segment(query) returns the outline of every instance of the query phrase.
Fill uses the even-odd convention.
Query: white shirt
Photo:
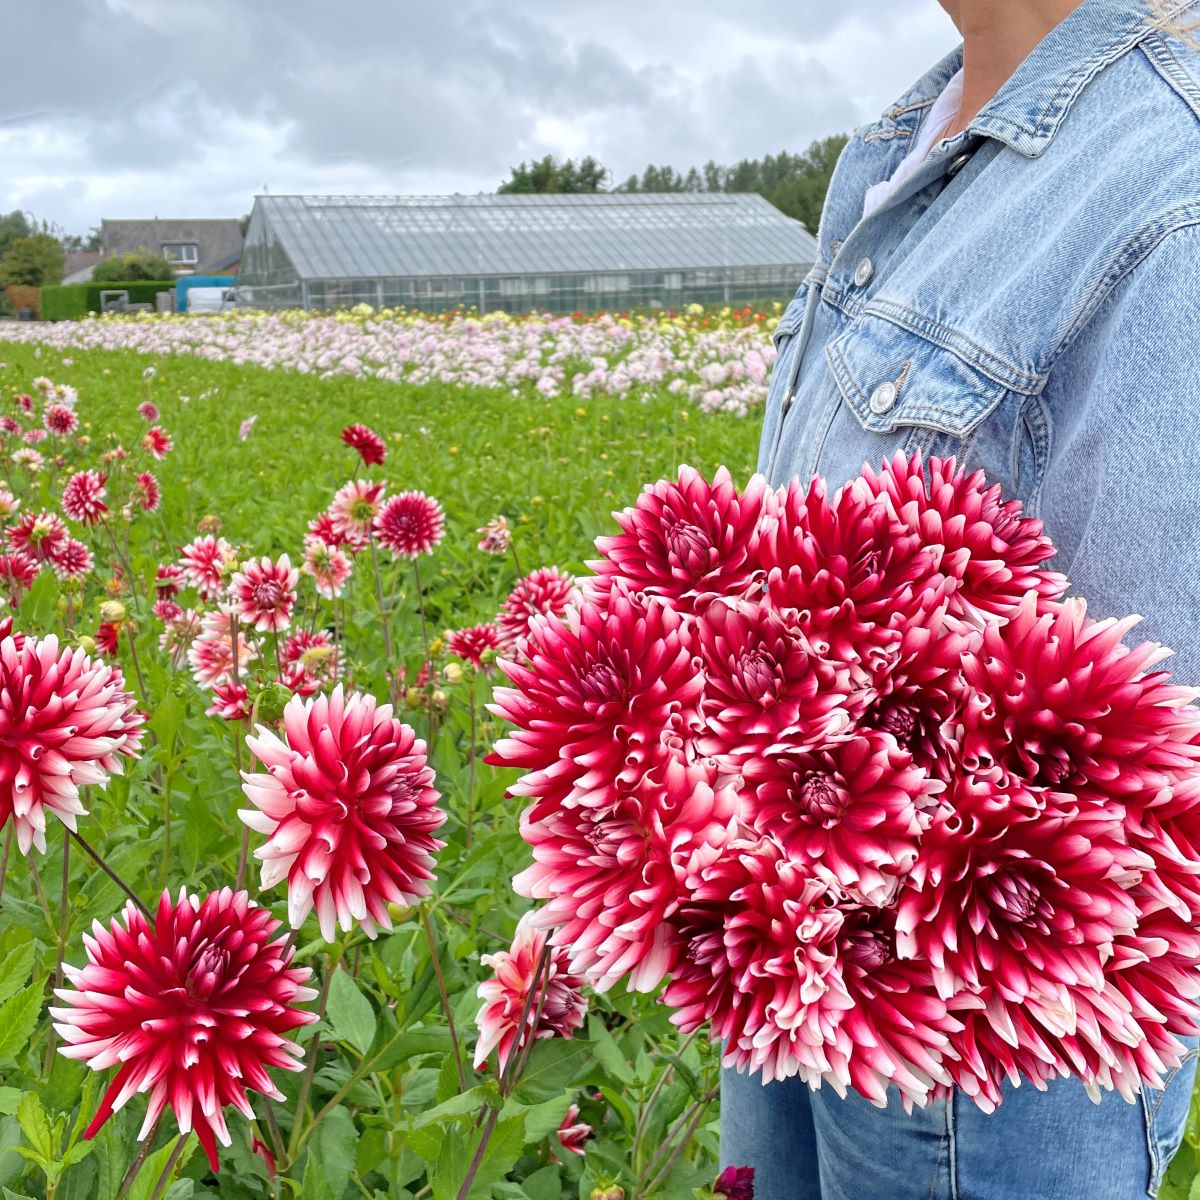
[[[864,218],[874,212],[918,170],[957,112],[962,102],[964,73],[961,68],[950,80],[931,108],[911,149],[890,178],[868,188],[864,201]]]

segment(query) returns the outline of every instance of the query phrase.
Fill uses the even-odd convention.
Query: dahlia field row
[[[716,1177],[716,1054],[703,1037],[680,1035],[657,1000],[621,986],[597,993],[529,919],[512,877],[530,865],[513,769],[488,763],[506,728],[488,704],[534,624],[572,604],[595,536],[614,530],[609,513],[685,460],[710,475],[720,463],[749,476],[757,430],[734,412],[697,413],[687,389],[611,383],[623,360],[642,371],[651,338],[617,322],[459,331],[428,321],[426,360],[450,355],[436,373],[368,355],[414,325],[360,317],[345,322],[286,318],[85,324],[27,331],[0,352],[0,1178],[5,1195],[40,1198],[345,1197],[680,1197],[749,1194],[741,1176]],[[589,345],[607,382],[587,388],[572,364],[553,388],[538,383],[557,346],[573,365]],[[498,372],[470,389],[458,339],[487,341]],[[758,329],[728,320],[712,338],[764,342]],[[670,354],[707,336],[692,326]],[[529,374],[512,365],[524,338]]]
[[[708,313],[696,306],[681,314],[510,317],[506,315],[433,317],[407,312],[373,311],[368,305],[330,315],[293,311],[274,314],[234,313],[208,319],[171,315],[116,317],[50,324],[0,324],[0,340],[41,346],[68,353],[89,348],[255,365],[327,378],[344,375],[406,383],[507,389],[514,395],[571,396],[584,400],[607,396],[642,399],[663,391],[707,412],[749,413],[762,404],[775,351],[769,335],[781,307],[776,303],[766,312],[749,308]]]

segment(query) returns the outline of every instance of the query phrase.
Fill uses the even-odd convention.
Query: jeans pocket
[[[1147,1193],[1150,1197],[1156,1197],[1164,1175],[1181,1142],[1190,1105],[1196,1076],[1198,1049],[1194,1039],[1187,1039],[1188,1049],[1180,1066],[1168,1074],[1163,1090],[1144,1090],[1140,1098],[1144,1113],[1150,1168]]]

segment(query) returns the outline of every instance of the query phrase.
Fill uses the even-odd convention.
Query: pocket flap
[[[807,281],[802,284],[794,297],[784,310],[772,334],[772,338],[777,351],[783,340],[795,334],[803,320],[809,287]]]
[[[863,313],[849,330],[826,346],[827,359],[839,390],[864,429],[885,434],[903,426],[923,426],[961,437],[970,434],[998,405],[1009,389],[978,370],[959,355],[880,316]]]

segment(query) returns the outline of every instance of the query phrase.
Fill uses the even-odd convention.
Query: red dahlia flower
[[[359,424],[352,424],[341,431],[341,439],[359,454],[365,466],[382,464],[386,456],[386,444],[381,437],[365,425]]]
[[[535,618],[545,614],[562,618],[569,606],[577,602],[578,596],[575,579],[554,567],[538,569],[518,581],[502,606],[496,622],[501,634],[502,645],[506,650],[519,652],[521,646],[530,633]]]
[[[254,906],[246,894],[225,889],[201,899],[181,891],[176,902],[164,891],[152,924],[132,903],[106,930],[98,921],[83,939],[88,961],[83,967],[63,966],[71,987],[55,992],[67,1007],[51,1008],[64,1057],[85,1061],[94,1071],[120,1065],[83,1137],[90,1139],[135,1093],[149,1092],[149,1106],[139,1137],[144,1139],[169,1104],[183,1134],[194,1128],[214,1171],[218,1168],[216,1144],[231,1145],[223,1109],[231,1104],[252,1121],[255,1116],[246,1091],[257,1091],[279,1101],[284,1098],[267,1074],[270,1067],[300,1071],[303,1050],[286,1035],[317,1017],[294,1006],[318,994],[304,985],[311,971],[290,966],[294,953],[286,938],[270,939],[280,926],[267,910]]]
[[[68,517],[85,525],[91,525],[102,519],[108,508],[104,502],[106,495],[106,476],[96,471],[86,470],[73,474],[65,486],[62,499],[63,510]]]
[[[133,487],[131,498],[143,511],[152,512],[158,510],[161,500],[161,492],[159,484],[153,472],[146,471],[138,474]]]
[[[114,659],[119,655],[121,625],[113,621],[106,621],[99,624],[93,638],[96,648],[105,658]]]
[[[352,480],[337,491],[329,508],[330,526],[333,533],[347,541],[361,539],[365,542],[370,538],[374,521],[382,507],[386,485],[384,481]]]
[[[332,942],[338,925],[347,932],[355,920],[372,939],[380,927],[391,930],[388,903],[413,904],[428,893],[435,853],[443,844],[432,835],[445,821],[423,743],[393,716],[391,705],[378,706],[371,696],[355,693],[344,699],[340,685],[330,696],[306,700],[294,697],[284,709],[285,741],[262,726],[246,742],[268,773],[243,774],[243,789],[255,808],[238,812],[243,822],[269,839],[254,855],[263,862],[261,887],[265,890],[287,879],[289,922],[298,929],[315,905],[322,936]]]
[[[764,604],[713,601],[705,610],[695,625],[696,642],[704,668],[704,695],[700,707],[698,750],[734,770],[774,749],[801,751],[818,747],[831,739],[845,736],[852,719],[844,704],[850,697],[849,671],[817,657],[793,614],[780,615]]]
[[[631,597],[616,587],[605,612],[588,602],[565,623],[549,617],[536,620],[526,647],[528,663],[500,662],[513,687],[496,689],[490,711],[517,727],[485,760],[493,765],[517,767],[528,772],[510,789],[513,795],[536,797],[534,821],[570,797],[572,803],[604,803],[621,786],[636,784],[646,770],[664,760],[669,734],[693,723],[704,680],[682,617],[658,600]]]
[[[447,646],[450,653],[477,666],[482,666],[482,656],[488,649],[495,650],[500,648],[501,642],[499,630],[495,624],[487,623],[455,631],[448,637]]]
[[[590,1125],[579,1120],[580,1110],[578,1105],[572,1104],[557,1129],[556,1133],[563,1149],[580,1157],[585,1157],[585,1142],[594,1136],[594,1131]]]
[[[230,597],[241,621],[259,631],[281,631],[289,628],[297,596],[296,589],[299,578],[299,570],[292,567],[288,556],[284,554],[274,561],[266,556],[243,563],[241,570],[232,576],[229,586]]]
[[[944,547],[941,568],[954,582],[950,611],[966,615],[979,612],[1002,617],[1012,614],[1029,591],[1047,599],[1060,596],[1067,586],[1064,576],[1045,570],[1043,565],[1057,553],[1040,520],[1022,516],[1021,502],[1002,499],[1000,485],[987,486],[981,470],[969,475],[952,460],[930,458],[927,472],[918,455],[907,459],[899,452],[890,463],[884,463],[878,476],[865,467],[860,485],[875,496],[886,496],[905,527],[920,535],[923,545]]]
[[[533,921],[533,913],[526,913],[520,920],[510,949],[481,956],[482,965],[493,968],[493,976],[478,986],[477,994],[484,1002],[476,1018],[479,1034],[473,1063],[478,1070],[485,1065],[493,1050],[497,1050],[501,1073],[530,1041],[531,1031],[534,1040],[556,1037],[569,1038],[584,1022],[588,1005],[581,992],[583,981],[571,973],[564,949],[547,949],[546,936]]]
[[[548,901],[535,917],[539,925],[557,928],[553,941],[569,950],[573,970],[602,992],[626,975],[633,990],[652,991],[674,967],[682,947],[671,922],[684,895],[683,882],[689,862],[697,852],[724,845],[733,834],[738,799],[733,788],[721,785],[711,764],[686,765],[680,757],[670,757],[631,787],[613,787],[611,795],[599,801],[548,807],[534,820],[534,808],[523,814],[522,835],[533,851],[534,863],[513,881],[517,893]]]
[[[760,570],[757,553],[767,487],[764,478],[756,475],[739,495],[727,470],[720,468],[710,484],[691,467],[681,467],[678,483],[663,481],[646,487],[634,506],[614,515],[622,533],[598,538],[595,545],[604,558],[587,563],[597,574],[583,583],[586,596],[600,604],[617,580],[629,589],[660,597],[682,612],[698,611],[714,598],[733,598],[747,593]]]
[[[749,764],[743,800],[743,816],[761,835],[774,837],[798,866],[839,886],[858,902],[878,906],[890,905],[903,878],[913,868],[933,804],[944,784],[927,776],[889,734],[866,733],[807,752],[784,752]]]
[[[156,425],[151,427],[143,437],[143,446],[156,460],[163,461],[173,448],[173,442],[170,436],[161,426]]]
[[[730,1200],[754,1200],[754,1188],[755,1168],[750,1166],[729,1166],[722,1171],[713,1185],[713,1192]]]
[[[698,856],[687,882],[688,893],[674,922],[684,949],[662,999],[676,1010],[670,1020],[686,1033],[710,1023],[710,1039],[725,1042],[725,1066],[761,1071],[765,1082],[800,1074],[814,1080],[828,1075],[833,1068],[827,1052],[843,1014],[854,1005],[839,970],[839,940],[844,917],[827,885],[787,858],[777,844],[767,841],[735,844],[719,855]]]
[[[445,521],[443,511],[436,500],[419,491],[407,491],[389,497],[374,519],[373,528],[379,543],[398,557],[414,559],[430,553],[443,538]]]
[[[142,717],[131,694],[125,691],[121,670],[90,660],[82,650],[61,650],[53,634],[43,640],[5,638],[0,644],[0,826],[12,818],[22,854],[34,846],[44,853],[47,809],[74,831],[77,816],[85,814],[78,788],[89,785],[105,786],[111,774],[122,774],[121,757],[136,757],[141,737]]]

